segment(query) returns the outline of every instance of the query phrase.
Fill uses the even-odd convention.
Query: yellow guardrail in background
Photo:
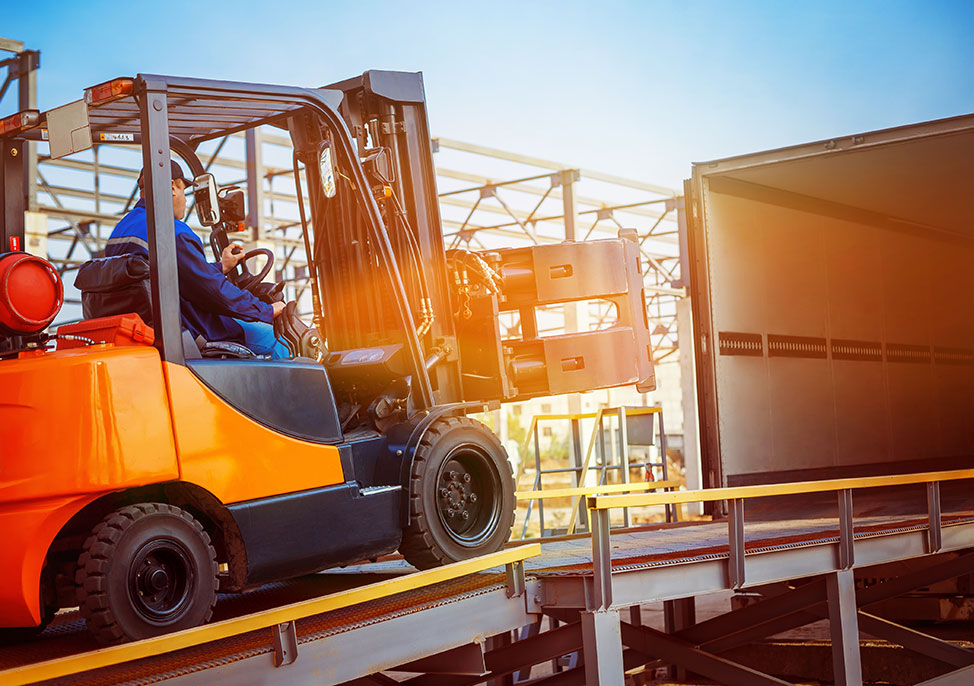
[[[607,495],[591,495],[586,499],[592,522],[594,601],[596,609],[606,609],[612,604],[612,586],[609,511],[614,508],[680,504],[698,502],[728,501],[728,577],[731,588],[740,588],[745,582],[744,500],[754,498],[838,491],[838,517],[839,521],[838,566],[840,570],[850,569],[854,563],[854,540],[852,491],[858,489],[925,484],[928,510],[928,553],[936,553],[942,549],[942,523],[940,493],[940,482],[974,479],[974,469],[958,470],[799,482],[659,493]]]

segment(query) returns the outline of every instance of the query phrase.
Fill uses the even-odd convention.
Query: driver
[[[270,355],[273,359],[289,358],[288,348],[275,338],[272,321],[284,310],[285,302],[268,303],[231,283],[225,276],[243,260],[240,244],[232,244],[223,250],[218,263],[206,262],[202,241],[183,220],[187,207],[185,192],[190,184],[177,161],[172,161],[172,197],[175,222],[175,240],[182,324],[194,336],[201,336],[208,341],[228,341],[244,345],[258,355]],[[138,177],[140,199],[133,209],[117,224],[106,244],[105,257],[128,254],[136,254],[148,258],[147,220],[143,189],[144,169]]]

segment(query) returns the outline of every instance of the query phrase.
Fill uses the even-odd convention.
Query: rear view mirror
[[[395,180],[395,171],[392,163],[391,152],[388,147],[382,147],[366,151],[366,156],[362,158],[362,163],[365,170],[369,176],[383,185],[391,185]]]
[[[322,190],[326,197],[331,198],[335,196],[337,190],[335,180],[333,164],[330,144],[326,141],[321,144],[318,157]]]
[[[221,221],[234,223],[241,222],[246,219],[246,212],[245,193],[240,187],[227,187],[219,190],[218,192]]]
[[[198,215],[201,225],[209,227],[218,224],[221,219],[217,185],[214,176],[208,172],[194,178],[194,195]]]

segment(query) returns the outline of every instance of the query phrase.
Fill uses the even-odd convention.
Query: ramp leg
[[[695,597],[664,601],[664,629],[667,634],[674,634],[690,627],[696,623],[695,616]],[[684,681],[688,679],[688,672],[683,666],[670,665],[668,669],[668,678]]]
[[[856,598],[854,583],[854,576],[852,570],[844,570],[826,576],[826,581],[833,660],[834,682],[837,686],[862,686],[862,680]]]
[[[585,683],[590,686],[624,686],[624,680],[620,619],[619,612],[615,610],[607,611],[581,612],[581,619],[584,659]]]

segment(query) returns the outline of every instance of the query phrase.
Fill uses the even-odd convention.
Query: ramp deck
[[[286,683],[386,683],[378,672],[396,669],[438,675],[436,683],[477,683],[521,670],[525,677],[533,664],[577,650],[581,656],[573,670],[548,677],[552,683],[621,683],[622,670],[660,660],[679,664],[679,646],[667,645],[689,631],[688,645],[706,656],[706,630],[688,620],[672,625],[675,637],[619,620],[620,610],[658,601],[672,602],[733,587],[727,522],[702,521],[614,531],[610,538],[611,594],[598,594],[592,537],[581,535],[509,548],[477,564],[418,573],[400,561],[388,561],[329,571],[237,596],[221,597],[214,624],[177,634],[97,651],[76,613],[64,613],[36,640],[0,649],[0,683],[19,684],[55,679],[62,684],[212,683],[214,679],[241,684]],[[747,522],[743,587],[763,589],[778,586],[767,602],[811,612],[809,622],[830,615],[824,608],[838,592],[827,591],[823,578],[842,577],[841,523],[838,517],[811,516]],[[974,500],[961,481],[944,498],[940,549],[930,550],[928,513],[892,505],[903,502],[880,490],[858,503],[854,525],[852,570],[929,556],[932,569],[948,565],[950,574],[974,571],[974,554],[956,555],[974,549]],[[754,622],[745,616],[725,620],[721,635],[740,634]],[[490,640],[524,627],[536,627],[516,642]],[[733,664],[713,667],[733,683]],[[539,632],[543,614],[556,619],[548,632]],[[785,683],[763,674],[746,683]],[[812,515],[824,514],[827,502],[805,508]],[[797,601],[781,600],[790,592]]]

